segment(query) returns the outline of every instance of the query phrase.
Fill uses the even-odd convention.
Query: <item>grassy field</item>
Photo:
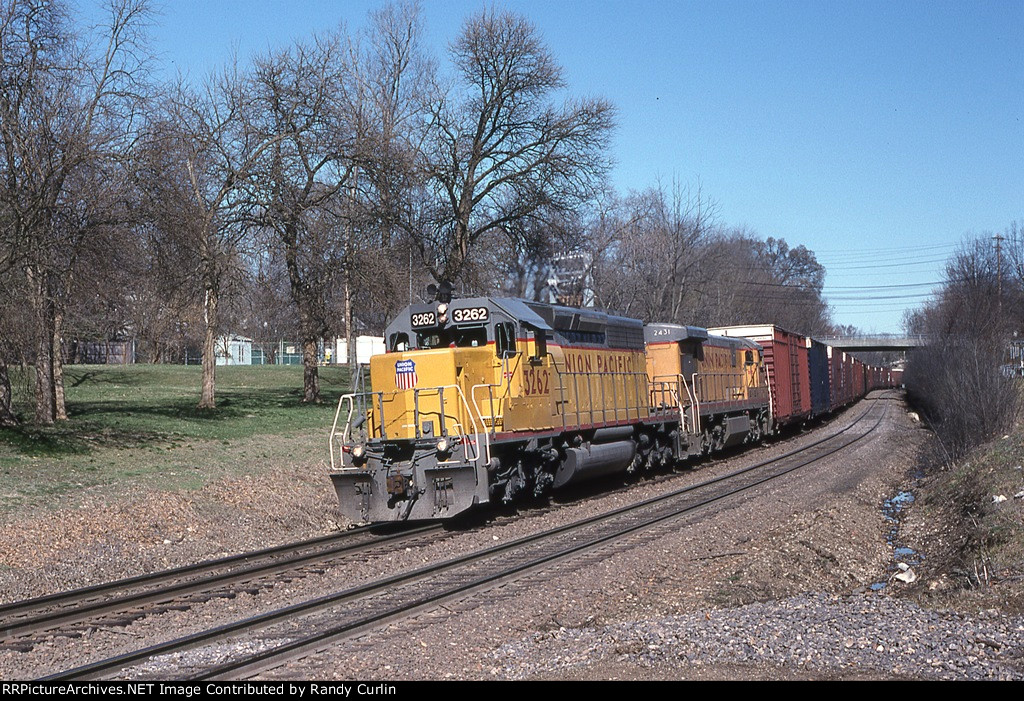
[[[12,372],[16,410],[25,423],[15,429],[0,429],[0,508],[40,503],[86,487],[137,482],[168,488],[199,488],[212,475],[228,469],[252,469],[252,460],[268,463],[282,458],[283,437],[309,435],[311,440],[326,442],[338,398],[349,388],[348,369],[329,367],[319,369],[324,403],[314,406],[301,404],[302,366],[238,366],[217,368],[217,409],[197,410],[202,373],[198,366],[137,365],[133,366],[69,366],[64,373],[69,420],[50,427],[32,426],[32,378]]]

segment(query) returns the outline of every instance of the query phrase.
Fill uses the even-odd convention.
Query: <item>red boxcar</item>
[[[857,391],[854,385],[853,369],[854,364],[852,356],[836,348],[828,347],[830,379],[830,408],[834,410],[850,403],[857,398]]]
[[[855,398],[859,398],[865,396],[867,392],[867,378],[866,367],[864,363],[858,359],[853,358],[853,385]]]
[[[764,350],[764,358],[770,387],[773,419],[776,425],[785,425],[808,417],[812,412],[808,351],[805,337],[773,325],[756,325],[752,326],[737,326],[708,329],[709,333],[726,336],[747,338],[758,343]]]
[[[884,372],[883,368],[871,366],[871,381],[869,387],[869,391],[879,389],[885,386]]]

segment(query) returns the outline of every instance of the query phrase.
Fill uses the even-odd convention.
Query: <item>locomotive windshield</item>
[[[425,349],[467,347],[478,347],[487,345],[487,331],[485,327],[464,328],[452,327],[439,330],[417,333],[418,348]]]

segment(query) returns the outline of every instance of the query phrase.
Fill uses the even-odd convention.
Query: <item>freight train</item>
[[[596,311],[506,298],[482,297],[452,299],[442,292],[433,302],[410,305],[385,331],[386,353],[370,358],[371,390],[341,397],[330,436],[330,475],[344,515],[354,522],[448,519],[486,503],[507,503],[610,474],[636,475],[745,443],[755,443],[785,427],[837,410],[873,389],[893,385],[890,371],[871,367],[838,350],[772,325],[710,329],[637,320]]]

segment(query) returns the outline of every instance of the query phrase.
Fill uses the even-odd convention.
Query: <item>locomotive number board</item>
[[[452,318],[454,323],[470,323],[483,322],[487,321],[489,317],[489,313],[487,307],[477,307],[473,308],[468,308],[454,309],[452,312]]]
[[[437,320],[435,312],[429,311],[430,312],[416,313],[411,315],[411,324],[413,328],[432,327],[437,325]]]

